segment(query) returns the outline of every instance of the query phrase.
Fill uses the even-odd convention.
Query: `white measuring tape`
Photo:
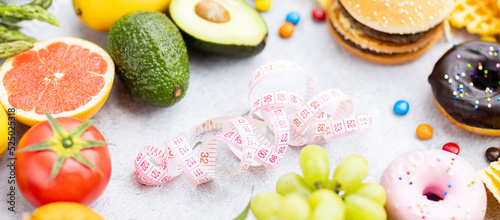
[[[317,86],[313,78],[296,64],[288,61],[275,61],[262,66],[252,74],[248,98],[250,108],[250,112],[247,117],[221,117],[208,120],[202,123],[195,128],[190,140],[194,139],[198,136],[212,130],[222,130],[222,132],[214,136],[204,139],[197,151],[193,151],[188,139],[182,136],[166,141],[166,151],[149,145],[143,148],[134,162],[138,181],[147,185],[160,185],[179,175],[184,172],[193,184],[200,184],[218,178],[234,178],[246,171],[249,167],[262,165],[270,169],[276,167],[289,145],[294,146],[302,146],[323,138],[328,142],[341,137],[370,130],[372,126],[372,116],[361,114],[355,114],[352,102],[344,93],[337,89],[331,89],[315,95]],[[256,86],[267,78],[282,73],[294,73],[303,75],[306,79],[305,105],[301,96],[291,92],[279,91],[264,94],[255,100],[251,100],[252,93]],[[232,174],[226,177],[216,177],[216,160],[217,150],[220,142],[225,143],[240,160],[237,168]],[[268,140],[257,127],[256,120],[263,120],[274,135],[274,141]]]

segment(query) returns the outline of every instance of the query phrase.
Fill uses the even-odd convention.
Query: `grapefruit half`
[[[31,126],[39,122],[47,120],[42,109],[44,109],[54,117],[75,117],[85,121],[92,117],[104,104],[111,90],[114,77],[114,63],[105,50],[91,42],[76,38],[66,37],[58,37],[35,43],[32,49],[7,59],[0,69],[0,101],[5,109],[15,108],[15,119],[26,125]]]

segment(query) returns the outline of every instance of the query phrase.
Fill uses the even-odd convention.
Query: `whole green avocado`
[[[158,107],[169,107],[181,100],[184,97],[189,84],[189,61],[186,47],[181,34],[178,29],[166,15],[158,12],[142,10],[129,13],[123,16],[114,23],[109,31],[107,45],[108,52],[115,63],[116,71],[125,85],[136,97],[149,104]]]

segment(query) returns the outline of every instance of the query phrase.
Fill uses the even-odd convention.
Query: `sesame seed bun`
[[[349,0],[331,0],[326,11],[327,12],[328,24],[332,35],[341,47],[358,57],[371,62],[388,65],[394,65],[406,63],[414,60],[421,56],[435,44],[440,39],[444,32],[442,20],[435,25],[421,32],[400,34],[398,33],[389,33],[373,29],[360,22],[353,16],[349,12],[341,2],[349,2]],[[366,2],[381,1],[386,2],[390,0],[361,0],[357,2]],[[403,2],[410,2],[405,4],[411,4],[411,0]],[[353,6],[357,8],[361,8],[361,6]],[[449,0],[440,0],[444,2]],[[416,4],[414,0],[412,4]]]
[[[402,64],[413,61],[421,56],[435,44],[440,38],[443,32],[442,24],[435,28],[438,33],[429,36],[430,42],[422,47],[416,50],[410,52],[398,53],[387,54],[383,53],[371,53],[352,45],[353,44],[339,33],[337,31],[330,21],[328,25],[332,35],[339,45],[347,51],[359,58],[375,63],[386,65],[397,65]],[[383,49],[383,44],[379,46]]]
[[[432,41],[436,38],[440,38],[443,30],[442,25],[440,24],[429,31],[427,31],[425,35],[417,41],[412,43],[404,44],[397,44],[386,42],[372,38],[359,31],[353,30],[351,27],[353,26],[348,19],[345,18],[340,11],[340,9],[334,5],[331,10],[328,16],[332,24],[338,33],[344,37],[344,39],[356,44],[359,48],[368,50],[373,51],[377,53],[390,54],[394,54],[409,53],[414,52],[428,45]]]
[[[429,30],[442,22],[452,10],[453,0],[339,0],[349,14],[359,22],[377,31],[393,34],[412,34]]]

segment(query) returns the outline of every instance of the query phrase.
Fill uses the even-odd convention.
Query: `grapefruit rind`
[[[106,73],[102,74],[104,81],[104,85],[100,91],[88,102],[84,105],[79,107],[74,110],[66,111],[51,115],[55,118],[60,117],[73,117],[81,119],[85,121],[89,119],[98,112],[107,99],[111,90],[114,78],[115,67],[113,61],[106,51],[94,43],[81,39],[69,37],[58,37],[36,42],[33,48],[13,57],[8,58],[4,63],[0,69],[0,79],[2,79],[0,86],[0,99],[2,106],[6,109],[13,108],[9,101],[9,96],[4,84],[3,83],[3,79],[8,71],[12,69],[12,65],[16,58],[18,56],[31,51],[37,51],[41,49],[46,48],[53,43],[58,42],[63,42],[69,45],[77,45],[89,50],[90,53],[94,52],[102,56],[102,57],[107,63]],[[35,109],[28,111],[20,109],[15,109],[15,113],[14,117],[20,122],[28,126],[32,126],[47,119],[45,115],[35,113]]]

